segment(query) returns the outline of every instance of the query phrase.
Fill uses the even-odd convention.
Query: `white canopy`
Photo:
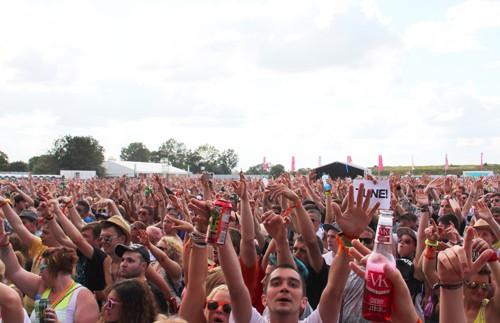
[[[167,164],[159,163],[138,162],[130,161],[120,161],[108,160],[103,163],[103,167],[107,170],[106,171],[107,176],[112,177],[119,177],[125,175],[132,177],[139,174],[162,174],[166,176],[179,176],[186,177],[188,176],[188,172],[184,170],[177,168]]]

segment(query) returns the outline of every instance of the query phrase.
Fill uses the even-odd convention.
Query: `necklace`
[[[66,297],[69,290],[74,283],[74,282],[73,278],[66,287],[51,304],[51,308],[54,308]]]

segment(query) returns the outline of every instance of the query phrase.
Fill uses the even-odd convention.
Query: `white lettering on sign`
[[[368,189],[372,189],[371,199],[369,207],[372,207],[376,202],[380,202],[380,209],[389,209],[390,207],[391,196],[390,185],[389,181],[385,180],[379,180],[375,183],[371,180],[354,180],[353,183],[355,191],[359,191],[359,184],[364,182],[364,189],[363,196],[366,197],[366,193]]]

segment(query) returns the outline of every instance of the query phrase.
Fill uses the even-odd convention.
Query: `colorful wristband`
[[[490,258],[489,257],[488,262],[493,262],[498,261],[498,255],[495,251]]]
[[[440,244],[439,243],[438,241],[434,242],[432,242],[427,239],[426,238],[425,243],[426,245],[430,247],[436,247]]]

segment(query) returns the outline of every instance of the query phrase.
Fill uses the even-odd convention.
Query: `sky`
[[[64,136],[92,136],[105,148],[105,157],[119,159],[121,149],[133,142],[142,142],[152,151],[171,138],[183,143],[191,150],[208,143],[220,150],[234,149],[239,157],[238,170],[266,162],[282,165],[289,171],[293,155],[296,168],[312,168],[351,157],[354,164],[370,167],[376,165],[380,154],[386,166],[414,165],[444,165],[446,153],[450,164],[479,164],[481,152],[486,163],[500,163],[500,1],[363,0],[209,1],[126,0],[114,1],[17,0],[0,2],[0,150],[8,154],[10,163],[46,153],[55,140]]]

